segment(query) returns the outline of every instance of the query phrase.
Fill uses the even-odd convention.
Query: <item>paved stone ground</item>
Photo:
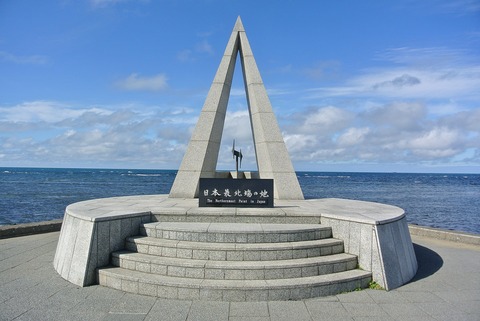
[[[185,321],[218,320],[242,321],[247,320],[261,321],[266,320],[371,320],[480,320],[480,246],[470,245],[416,236],[412,236],[419,264],[419,271],[411,283],[392,291],[366,290],[309,300],[280,302],[216,302],[168,300],[129,294],[100,286],[81,288],[62,279],[54,270],[52,264],[59,232],[0,240],[0,320],[91,320],[149,320],[181,320]]]

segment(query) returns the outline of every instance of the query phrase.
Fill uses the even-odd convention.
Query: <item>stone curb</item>
[[[24,224],[8,225],[0,226],[0,239],[10,238],[15,237],[31,235],[36,234],[53,232],[60,231],[63,220],[53,220],[49,221],[28,223]]]
[[[435,228],[415,225],[409,223],[409,230],[411,235],[422,236],[437,239],[467,244],[480,245],[480,235],[458,231],[454,231]]]

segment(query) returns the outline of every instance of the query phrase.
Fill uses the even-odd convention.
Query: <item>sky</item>
[[[0,0],[0,167],[63,167],[161,169],[178,169],[237,17],[241,16],[252,50],[295,169],[301,171],[480,173],[480,0],[317,1],[185,0]],[[238,58],[233,81],[217,169],[224,170],[236,168],[231,152],[233,138],[244,156],[242,170],[256,170],[256,164],[242,73]]]

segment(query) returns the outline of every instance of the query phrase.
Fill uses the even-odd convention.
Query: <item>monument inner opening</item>
[[[237,58],[227,110],[224,126],[220,149],[220,153],[217,164],[217,171],[231,171],[235,170],[235,160],[232,154],[233,141],[235,140],[235,149],[242,152],[242,159],[239,171],[244,172],[257,172],[258,168],[255,151],[246,93],[242,72],[241,59]]]

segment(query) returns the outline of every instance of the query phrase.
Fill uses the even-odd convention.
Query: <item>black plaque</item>
[[[274,207],[274,198],[273,179],[228,179],[206,178],[201,178],[199,184],[199,207],[251,207],[270,208]]]

